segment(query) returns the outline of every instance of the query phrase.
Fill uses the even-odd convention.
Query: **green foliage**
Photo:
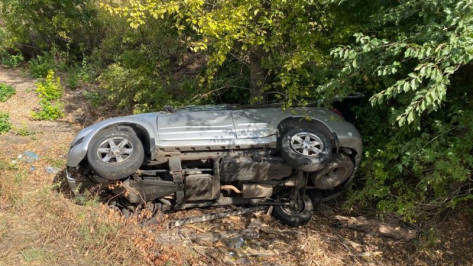
[[[36,91],[40,99],[40,110],[32,113],[32,117],[39,120],[54,120],[63,117],[64,115],[62,111],[63,106],[61,102],[59,101],[63,93],[63,89],[60,82],[60,78],[54,76],[54,71],[49,70],[45,80],[41,81],[37,85]]]
[[[54,103],[47,101],[44,101],[40,102],[40,110],[32,113],[32,117],[35,119],[40,120],[55,120],[60,118],[64,116],[64,113],[62,112],[63,106],[61,103]]]
[[[88,103],[93,107],[100,107],[105,100],[103,95],[98,92],[94,92],[84,91],[83,94],[86,98]]]
[[[6,101],[12,96],[16,93],[16,91],[12,86],[0,83],[0,102],[4,102]]]
[[[54,46],[59,46],[61,50],[66,50],[69,44],[75,44],[69,47],[73,54],[80,54],[85,47],[97,41],[100,36],[97,31],[100,31],[101,27],[97,19],[96,12],[96,6],[93,1],[87,0],[68,0],[62,1],[40,0],[25,1],[13,0],[3,0],[0,9],[0,15],[2,19],[4,29],[2,34],[5,38],[1,44],[5,47],[17,47],[21,46],[24,49],[28,49],[33,53],[36,49],[49,50]]]
[[[182,101],[187,101],[195,91],[195,87],[188,92],[184,86],[188,84],[189,80],[195,79],[187,73],[188,66],[198,63],[194,61],[194,56],[189,54],[185,45],[176,30],[171,29],[170,22],[159,23],[151,20],[147,26],[137,30],[130,28],[124,19],[111,17],[109,21],[114,31],[93,54],[90,60],[96,62],[111,62],[98,77],[100,87],[107,91],[107,103],[136,113],[160,110],[164,105],[183,104]]]
[[[56,100],[61,98],[63,93],[63,88],[61,87],[60,78],[54,76],[54,72],[53,70],[49,70],[45,79],[45,80],[42,81],[36,84],[37,86],[36,91],[41,100],[51,101]]]
[[[319,1],[273,1],[269,2],[250,0],[248,1],[222,1],[210,4],[206,1],[169,1],[165,2],[155,1],[129,1],[125,5],[103,4],[104,7],[112,13],[125,17],[133,28],[146,26],[153,19],[163,22],[172,21],[172,25],[182,35],[187,36],[186,42],[194,52],[208,53],[207,68],[204,76],[200,83],[208,87],[207,95],[211,95],[216,76],[226,62],[235,58],[249,71],[250,86],[241,90],[250,90],[251,100],[262,97],[285,102],[289,105],[301,103],[307,103],[307,99],[312,97],[311,92],[327,71],[314,66],[325,64],[328,59],[328,51],[333,44],[349,37],[350,31],[336,29],[350,20],[345,14],[349,10],[338,7],[334,9]],[[265,96],[260,92],[266,91]]]
[[[39,55],[28,62],[29,70],[31,74],[34,78],[45,78],[50,70],[56,69],[56,63],[53,56],[49,53],[45,53],[43,56]]]
[[[0,113],[0,134],[6,133],[7,132],[11,129],[11,125],[9,121],[9,114],[7,113],[2,113],[4,112]]]
[[[20,53],[14,54],[10,54],[6,52],[1,52],[1,46],[0,48],[0,64],[7,67],[11,68],[15,68],[19,66],[23,61],[24,63],[24,58],[22,54]]]
[[[394,3],[388,1],[380,2],[380,12],[372,14],[372,21],[369,25],[368,32],[377,32],[376,36],[362,33],[354,34],[355,41],[354,45],[340,46],[330,53],[341,62],[342,66],[337,76],[318,89],[325,91],[352,91],[357,86],[364,85],[372,87],[376,92],[371,99],[372,105],[381,104],[391,100],[399,102],[399,107],[395,111],[402,110],[395,119],[400,126],[418,121],[422,114],[428,113],[439,110],[446,99],[447,90],[450,85],[452,76],[460,67],[469,64],[473,59],[473,3],[469,0],[438,0],[422,1],[409,0]]]
[[[167,102],[167,97],[169,97],[158,82],[149,79],[146,75],[145,69],[141,68],[133,69],[127,69],[117,64],[113,64],[106,69],[99,79],[102,88],[106,89],[109,92],[108,97],[108,101],[118,104],[117,108],[126,108],[138,113],[160,108],[158,107]]]
[[[410,221],[436,213],[447,207],[454,208],[459,201],[469,200],[472,196],[473,174],[473,141],[473,122],[471,118],[473,114],[473,100],[472,95],[465,97],[466,93],[470,91],[473,87],[463,78],[454,82],[457,90],[449,94],[450,100],[445,103],[444,112],[438,112],[424,118],[420,124],[423,130],[410,127],[399,128],[393,123],[388,127],[384,125],[386,120],[396,122],[397,115],[390,106],[376,106],[374,111],[368,104],[357,110],[358,117],[363,117],[358,123],[364,137],[365,153],[362,163],[361,172],[358,176],[363,178],[363,187],[350,192],[349,204],[364,204],[375,203],[378,208],[385,212],[394,212]],[[462,71],[464,73],[471,71],[471,67]]]

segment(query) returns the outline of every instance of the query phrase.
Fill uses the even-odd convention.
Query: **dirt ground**
[[[8,112],[13,129],[0,137],[0,264],[10,265],[23,264],[75,264],[79,265],[100,264],[121,264],[130,265],[144,263],[162,265],[184,264],[275,265],[340,265],[344,264],[375,265],[417,265],[448,264],[473,265],[473,216],[471,205],[466,204],[439,216],[434,220],[416,225],[407,225],[394,219],[387,219],[387,223],[393,226],[413,230],[416,234],[410,239],[403,239],[379,236],[371,232],[349,229],[334,218],[338,215],[353,217],[362,215],[379,222],[370,212],[343,211],[337,202],[320,205],[309,225],[298,228],[291,228],[280,225],[264,211],[229,217],[217,220],[168,228],[169,222],[176,219],[229,210],[234,208],[197,209],[161,215],[148,220],[137,217],[125,219],[119,212],[100,204],[81,203],[53,189],[53,179],[63,178],[63,172],[55,173],[48,172],[46,168],[64,169],[69,145],[75,134],[86,125],[114,114],[105,108],[99,109],[89,106],[83,94],[87,87],[74,90],[66,90],[63,100],[65,104],[65,117],[56,121],[36,121],[31,119],[31,112],[40,106],[34,90],[36,81],[23,69],[6,69],[0,67],[0,83],[13,85],[18,92],[6,102],[0,104],[0,112]],[[25,151],[31,151],[39,156],[39,161],[25,162]]]

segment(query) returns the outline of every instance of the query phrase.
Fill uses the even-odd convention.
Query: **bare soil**
[[[374,212],[344,211],[335,203],[320,205],[309,225],[299,228],[290,228],[281,225],[264,212],[254,213],[172,228],[168,228],[169,222],[175,219],[232,209],[228,208],[196,209],[165,214],[148,219],[140,217],[124,218],[121,213],[101,204],[79,204],[66,193],[59,193],[52,189],[53,178],[64,179],[64,173],[52,174],[45,172],[45,166],[64,168],[69,145],[75,134],[86,125],[117,113],[106,108],[98,109],[89,105],[83,94],[87,87],[74,90],[67,90],[63,100],[65,104],[65,117],[56,121],[36,121],[31,119],[31,112],[40,106],[35,91],[35,81],[22,69],[6,69],[0,67],[0,82],[16,87],[16,94],[5,103],[0,103],[0,111],[9,113],[13,129],[0,137],[0,264],[12,265],[21,264],[120,264],[131,265],[145,262],[149,264],[182,264],[321,265],[364,264],[377,265],[414,265],[449,264],[471,265],[473,261],[473,216],[471,203],[466,203],[458,208],[437,216],[435,220],[417,225],[407,225],[395,219],[385,219],[388,224],[414,229],[417,233],[413,239],[407,240],[382,237],[360,231],[344,228],[335,219],[335,215],[356,216],[362,215],[375,219]],[[21,161],[25,151],[31,151],[39,155],[40,160],[29,163]]]

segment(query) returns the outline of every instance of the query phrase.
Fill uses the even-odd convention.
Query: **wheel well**
[[[338,145],[338,143],[333,143],[333,142],[338,140],[336,140],[336,135],[332,133],[329,129],[325,124],[318,120],[312,119],[314,120],[308,120],[304,118],[298,117],[291,117],[283,120],[279,123],[278,128],[278,137],[280,137],[287,131],[296,127],[306,127],[316,129],[320,131],[332,141],[332,144],[337,144],[331,146],[335,149]]]

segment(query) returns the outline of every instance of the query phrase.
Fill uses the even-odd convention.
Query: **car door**
[[[231,143],[236,137],[231,110],[215,110],[193,111],[182,110],[174,113],[163,113],[158,116],[158,136],[160,141],[208,142],[211,144],[212,142],[224,144],[227,143]]]
[[[281,109],[269,108],[263,108],[259,109],[249,109],[233,110],[233,119],[235,126],[235,131],[238,139],[248,139],[261,138],[274,137],[277,133],[277,129],[271,126],[271,120],[275,117],[279,115]]]

